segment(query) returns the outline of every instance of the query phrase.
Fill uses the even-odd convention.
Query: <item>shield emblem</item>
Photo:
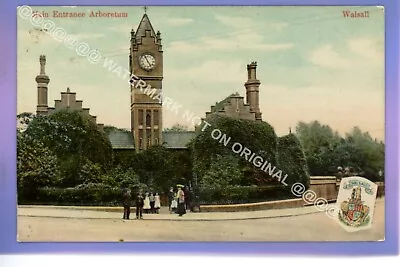
[[[349,206],[349,210],[347,216],[348,220],[351,221],[355,221],[359,219],[362,215],[363,205],[359,205],[351,204]]]
[[[373,216],[373,210],[375,205],[377,190],[378,186],[374,183],[363,177],[348,177],[342,179],[337,199],[336,206],[335,220],[347,231],[352,232],[370,228],[372,226]]]

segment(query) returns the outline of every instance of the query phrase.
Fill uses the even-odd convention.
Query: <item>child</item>
[[[154,205],[156,213],[159,214],[159,211],[161,206],[160,201],[160,197],[158,193],[156,193],[155,196],[155,203]]]
[[[176,194],[175,194],[172,200],[171,207],[171,213],[175,213],[177,210],[178,204],[176,196]]]
[[[145,214],[149,213],[150,209],[151,209],[150,204],[149,194],[147,193],[145,193],[144,204],[144,208],[143,206],[144,213],[147,213]]]

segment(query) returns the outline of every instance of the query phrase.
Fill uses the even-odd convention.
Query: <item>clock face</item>
[[[153,70],[156,64],[156,62],[155,57],[149,54],[144,54],[140,56],[139,61],[141,68],[147,71]]]

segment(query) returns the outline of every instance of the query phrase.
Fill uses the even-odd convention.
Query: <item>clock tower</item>
[[[136,82],[131,87],[131,129],[134,136],[135,147],[136,151],[144,150],[153,145],[162,144],[162,102],[154,97],[162,92],[163,68],[163,55],[160,32],[155,32],[146,13],[144,14],[136,31],[131,30],[130,51],[129,61],[131,73],[147,84],[145,85],[141,84],[143,89],[140,88]],[[147,95],[143,88],[157,89],[155,94]]]

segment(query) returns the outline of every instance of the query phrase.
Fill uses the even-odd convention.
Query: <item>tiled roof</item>
[[[187,148],[187,144],[196,136],[196,132],[194,131],[186,131],[182,132],[176,131],[169,131],[167,132],[163,132],[163,139],[164,145],[168,148],[180,149],[184,149]]]
[[[163,132],[163,140],[165,147],[173,149],[183,149],[187,148],[187,144],[196,136],[196,131],[186,131],[182,132],[176,131],[169,131],[167,132]],[[113,149],[134,149],[134,144],[133,135],[129,132],[122,131],[118,130],[113,130],[107,135],[110,141]]]
[[[134,149],[134,142],[132,133],[118,130],[112,130],[108,135],[110,141],[113,149]]]

